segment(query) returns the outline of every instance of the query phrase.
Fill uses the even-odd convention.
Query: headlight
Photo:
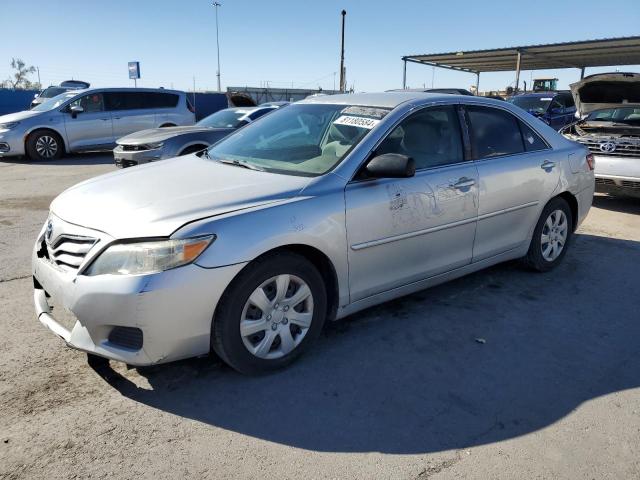
[[[17,126],[20,122],[10,122],[6,123],[1,123],[0,126],[0,130],[8,130],[13,128]]]
[[[102,253],[98,257],[85,273],[90,276],[107,274],[122,275],[131,275],[155,273],[185,265],[194,261],[215,239],[215,235],[208,235],[189,239],[150,241],[131,243],[121,243],[110,246]]]
[[[150,150],[162,148],[164,144],[163,142],[158,142],[156,143],[152,143],[146,144],[146,147]]]

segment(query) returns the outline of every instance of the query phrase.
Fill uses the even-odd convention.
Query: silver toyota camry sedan
[[[521,258],[532,270],[548,271],[560,263],[570,246],[571,235],[589,212],[594,189],[593,159],[586,148],[566,139],[540,121],[507,103],[475,97],[406,92],[315,97],[277,111],[221,140],[206,151],[97,177],[68,189],[52,202],[49,217],[37,238],[33,252],[34,301],[39,320],[77,350],[135,365],[147,365],[215,352],[231,366],[244,373],[262,372],[288,365],[314,341],[325,323],[371,306],[507,260]]]

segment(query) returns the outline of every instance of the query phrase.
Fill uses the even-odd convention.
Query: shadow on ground
[[[601,209],[618,212],[634,214],[640,215],[640,198],[623,197],[603,195],[596,195],[593,199],[593,206]]]
[[[579,234],[563,265],[548,274],[529,273],[512,262],[363,312],[330,327],[309,353],[284,372],[256,378],[243,377],[214,360],[192,360],[138,371],[150,381],[151,389],[138,388],[134,383],[110,369],[98,372],[126,397],[163,411],[272,442],[318,451],[347,452],[422,453],[469,447],[527,434],[556,422],[584,402],[609,393],[640,386],[640,323],[638,317],[640,243]]]
[[[50,166],[55,165],[65,166],[82,165],[115,165],[113,154],[111,151],[101,151],[97,152],[85,152],[77,154],[69,154],[58,160],[42,161],[33,161],[26,157],[12,157],[0,158],[0,163],[6,163],[25,164]]]

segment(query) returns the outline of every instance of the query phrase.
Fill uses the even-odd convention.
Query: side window
[[[376,151],[376,154],[395,153],[406,155],[413,158],[415,162],[416,169],[421,169],[462,162],[464,161],[461,130],[458,115],[454,106],[445,106],[441,107],[428,108],[412,115],[402,122],[385,138]]]
[[[524,146],[517,118],[505,111],[495,108],[472,106],[466,106],[470,123],[472,150],[474,159],[481,159],[524,152]]]
[[[574,99],[573,99],[572,95],[568,94],[562,96],[563,100],[563,102],[566,108],[573,108],[575,105]]]
[[[104,94],[106,106],[108,111],[124,110],[125,99],[124,98],[123,93],[119,92],[108,92]]]
[[[70,106],[81,106],[85,113],[100,112],[104,110],[103,94],[99,93],[92,94],[86,95],[71,103]]]
[[[143,108],[174,108],[178,104],[179,96],[174,94],[166,93],[160,93],[148,92],[143,94]]]
[[[564,105],[562,102],[560,97],[557,97],[551,102],[550,109],[552,111],[559,109],[564,109]]]
[[[272,109],[261,109],[249,115],[249,117],[251,120],[255,120],[259,118],[267,113],[272,111]]]
[[[527,151],[537,151],[547,149],[549,148],[545,141],[530,127],[523,122],[519,121],[525,147]]]

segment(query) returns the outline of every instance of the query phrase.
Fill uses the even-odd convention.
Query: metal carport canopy
[[[483,72],[517,71],[516,87],[520,70],[532,70],[570,68],[579,68],[584,73],[584,67],[628,65],[640,65],[640,36],[635,36],[562,43],[455,52],[436,54],[410,55],[402,57],[404,64],[404,72],[403,83],[406,88],[406,63],[410,62],[467,72],[478,75]]]

